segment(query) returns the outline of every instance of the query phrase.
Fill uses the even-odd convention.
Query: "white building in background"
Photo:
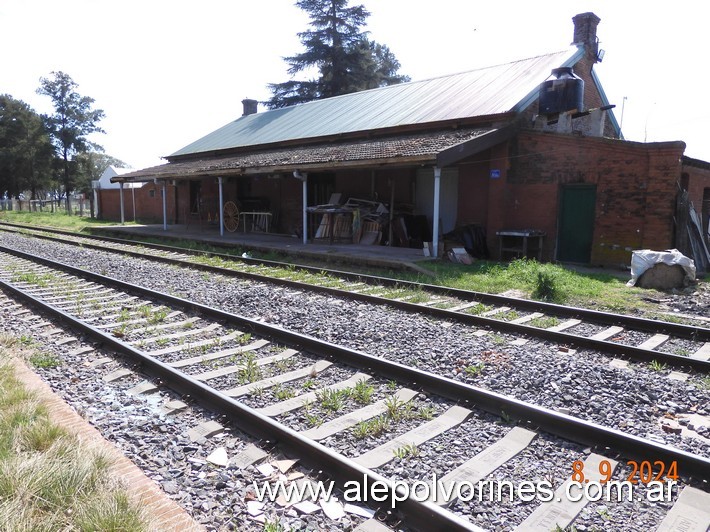
[[[120,183],[113,183],[110,181],[112,177],[119,176],[132,171],[132,169],[126,168],[117,168],[110,165],[103,173],[99,180],[92,181],[92,189],[97,212],[96,213],[97,218],[101,218],[101,208],[97,191],[101,189],[120,189]],[[124,189],[131,189],[133,221],[135,221],[136,216],[135,207],[135,189],[141,187],[144,183],[124,183]]]

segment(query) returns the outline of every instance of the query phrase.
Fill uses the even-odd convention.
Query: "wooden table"
[[[254,211],[242,212],[238,215],[243,218],[243,232],[246,232],[247,228],[247,218],[251,218],[251,232],[256,230],[269,233],[269,228],[272,215],[272,212]]]
[[[513,253],[518,257],[527,257],[530,248],[529,244],[529,240],[533,240],[537,239],[536,244],[536,257],[540,262],[542,259],[542,254],[543,240],[546,235],[544,231],[528,229],[529,230],[503,230],[496,233],[499,238],[499,256],[502,261],[505,253]]]

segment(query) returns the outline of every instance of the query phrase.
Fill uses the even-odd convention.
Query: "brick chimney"
[[[573,45],[584,45],[587,57],[594,62],[598,62],[598,41],[596,33],[598,24],[601,19],[593,13],[588,12],[579,14],[573,17],[574,29]]]
[[[243,108],[243,116],[245,116],[257,113],[258,101],[253,99],[246,98],[242,100]]]

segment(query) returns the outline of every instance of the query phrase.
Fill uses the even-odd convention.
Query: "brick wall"
[[[262,175],[239,178],[245,181],[242,185],[243,189],[247,187],[249,196],[255,198],[262,198],[268,202],[269,210],[272,214],[272,220],[271,231],[292,235],[296,233],[300,234],[302,223],[302,182],[288,174],[280,174],[273,176]]]
[[[490,161],[490,150],[486,150],[483,154],[479,154],[474,161],[459,165],[459,180],[458,189],[459,193],[457,209],[457,226],[463,226],[471,224],[479,224],[485,227],[488,217],[488,200],[490,173],[492,169],[499,170],[495,161]]]
[[[127,187],[123,188],[124,211],[124,221],[133,221],[133,199],[135,195],[135,209],[137,221],[145,223],[163,223],[162,185],[156,185],[152,183],[147,183],[141,187],[133,190]],[[100,205],[100,219],[120,222],[121,217],[120,210],[120,189],[104,189],[98,191],[98,201]],[[167,221],[171,224],[175,222],[175,207],[176,187],[168,184],[166,192]]]
[[[522,131],[510,145],[510,167],[504,181],[491,188],[500,189],[489,193],[490,206],[488,225],[489,243],[496,244],[495,232],[502,229],[534,228],[546,231],[548,236],[544,246],[544,259],[555,259],[559,189],[564,184],[596,184],[596,211],[591,263],[613,265],[630,262],[630,249],[648,248],[665,249],[673,245],[673,219],[677,183],[681,174],[680,161],[685,145],[681,142],[643,144],[602,138],[593,138],[528,131]]]
[[[592,70],[595,62],[592,58],[585,56],[573,66],[573,70],[576,75],[584,81],[584,107],[581,111],[599,108],[605,105],[601,94],[592,76]],[[572,122],[572,130],[582,134],[591,136],[592,126],[591,118],[589,115],[574,119]],[[537,101],[521,115],[524,123],[532,124],[533,120],[540,113]],[[617,138],[617,134],[608,115],[613,112],[609,110],[605,119],[603,136],[609,138]],[[549,131],[555,131],[558,125],[554,124],[549,126],[544,126],[544,130]],[[614,104],[617,102],[608,102]]]
[[[338,171],[335,175],[335,191],[342,193],[341,201],[345,202],[349,198],[354,198],[378,201],[389,205],[392,195],[392,185],[394,185],[394,203],[400,206],[413,204],[413,185],[416,180],[416,171],[410,168],[372,169]]]

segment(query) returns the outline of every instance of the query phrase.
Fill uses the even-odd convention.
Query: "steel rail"
[[[421,501],[408,497],[403,487],[341,455],[258,412],[244,404],[217,391],[209,386],[96,328],[36,298],[10,283],[0,280],[0,288],[48,314],[60,319],[70,327],[98,340],[114,351],[125,355],[138,364],[149,374],[164,383],[174,391],[189,396],[212,411],[226,416],[238,427],[254,437],[272,441],[298,456],[302,463],[324,473],[341,486],[353,481],[358,483],[360,500],[384,502],[389,507],[406,516],[408,526],[415,530],[456,531],[480,531],[481,529],[433,503]],[[376,488],[377,484],[388,487],[388,495],[385,502],[381,490]],[[200,310],[195,306],[183,300],[180,306]],[[143,292],[135,287],[130,287],[134,293]]]
[[[710,361],[588,337],[560,331],[554,331],[523,324],[518,324],[501,320],[402,301],[393,300],[376,296],[280,278],[274,278],[251,272],[244,272],[210,265],[188,262],[177,259],[127,250],[112,250],[115,252],[136,257],[218,274],[274,284],[300,290],[306,290],[377,305],[385,305],[410,313],[418,313],[445,320],[455,321],[466,325],[488,327],[516,335],[526,335],[558,343],[565,346],[590,349],[646,363],[654,361],[679,369],[691,369],[701,372],[710,372]],[[677,324],[668,324],[676,328],[680,327],[687,333],[690,327],[696,340],[710,340],[710,330]],[[108,249],[90,244],[72,243],[101,250]],[[39,238],[53,238],[37,235]],[[515,300],[529,303],[529,300]],[[512,303],[503,298],[508,305]],[[664,324],[655,320],[650,322]],[[631,317],[634,321],[640,319]],[[618,324],[624,322],[609,322]],[[564,308],[559,305],[553,306]]]
[[[466,301],[472,301],[501,306],[511,306],[530,311],[550,314],[561,317],[577,318],[605,325],[621,325],[641,331],[667,334],[698,341],[710,341],[710,328],[697,327],[691,325],[675,323],[552,303],[511,297],[468,290],[358,273],[288,263],[263,259],[248,258],[235,255],[216,253],[113,237],[92,235],[80,235],[74,232],[51,228],[33,229],[78,237],[153,248],[171,252],[192,255],[204,255],[251,264],[288,269],[294,267],[315,274],[331,274],[353,282],[426,291],[437,295],[454,297]],[[268,282],[277,282],[274,278],[249,272],[237,272],[250,278],[259,278]],[[4,225],[28,229],[33,227],[4,222],[0,222],[0,226]],[[224,244],[209,242],[216,247],[229,247]],[[290,280],[302,287],[305,283]],[[282,284],[287,285],[288,281],[281,279]],[[168,261],[181,261],[164,257]],[[96,249],[107,250],[99,245]],[[318,285],[307,285],[314,289]],[[50,238],[40,235],[35,235],[41,238]],[[353,292],[340,291],[349,294]],[[323,289],[327,287],[317,287]]]
[[[58,269],[64,270],[94,281],[115,286],[123,291],[135,293],[193,311],[249,329],[253,333],[273,339],[280,343],[299,347],[320,356],[331,358],[338,362],[350,365],[425,391],[476,407],[498,416],[502,414],[566,439],[594,447],[611,448],[627,457],[653,461],[662,460],[668,463],[675,460],[689,475],[701,478],[710,478],[710,458],[704,457],[565,414],[425,371],[278,327],[204,305],[90,272],[71,266],[21,252],[0,247],[2,251]],[[113,338],[112,345],[124,345]]]

